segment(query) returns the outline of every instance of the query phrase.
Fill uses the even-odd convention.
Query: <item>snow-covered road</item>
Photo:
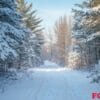
[[[27,72],[29,73],[27,77],[24,77],[16,82],[16,83],[9,87],[4,93],[0,93],[0,100],[92,100],[91,96],[92,92],[99,91],[100,91],[100,87],[95,84],[90,84],[90,80],[86,78],[87,74],[86,72],[74,71],[69,69],[59,68],[41,68],[34,68],[36,69],[31,69]]]

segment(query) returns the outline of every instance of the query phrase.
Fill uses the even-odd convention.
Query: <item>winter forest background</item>
[[[34,7],[32,3],[25,0],[0,0],[0,77],[3,77],[8,76],[7,78],[11,76],[11,75],[16,76],[12,69],[14,69],[18,71],[22,70],[26,70],[30,68],[39,67],[44,64],[45,59],[46,60],[54,62],[60,66],[69,68],[73,69],[84,70],[89,70],[90,72],[90,77],[92,77],[93,81],[99,84],[100,84],[100,0],[85,0],[79,4],[75,4],[74,8],[72,8],[72,15],[70,16],[65,15],[59,16],[59,17],[52,27],[47,29],[49,30],[45,30],[45,28],[41,23],[44,19],[40,18],[42,17],[38,15],[38,12]]]

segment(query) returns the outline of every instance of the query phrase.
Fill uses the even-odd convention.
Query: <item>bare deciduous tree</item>
[[[66,16],[62,16],[64,17],[60,17],[58,21],[55,23],[54,32],[56,33],[57,39],[57,44],[59,56],[58,57],[60,64],[63,65],[67,64],[67,59],[68,55],[69,47],[71,43],[71,31],[70,33],[71,25],[71,20],[68,21]]]

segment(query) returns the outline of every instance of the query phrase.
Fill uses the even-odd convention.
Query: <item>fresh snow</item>
[[[20,78],[20,79],[15,82],[16,83],[11,85],[2,93],[0,93],[0,100],[92,100],[92,96],[91,98],[92,93],[96,91],[98,92],[100,91],[100,87],[96,84],[91,84],[89,78],[85,78],[89,75],[87,72],[83,72],[69,69],[60,67],[54,67],[53,65],[52,69],[51,67],[43,66],[45,67],[29,69],[27,72],[27,76],[26,74],[19,74]],[[46,66],[48,63],[50,66],[50,62],[48,61],[45,62]],[[54,65],[54,63],[51,62],[51,66],[52,64]]]
[[[47,60],[45,62],[44,60],[44,65],[40,66],[43,67],[45,67],[43,66],[51,68],[52,67],[57,67],[59,66],[55,63]]]

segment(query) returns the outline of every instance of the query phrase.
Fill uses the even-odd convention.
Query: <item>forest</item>
[[[47,68],[51,68],[50,70],[46,70],[47,72],[52,71],[52,66],[55,67],[55,73],[60,71],[59,67],[60,69],[61,67],[61,71],[66,69],[70,69],[75,71],[79,71],[88,73],[87,80],[91,79],[90,85],[91,83],[96,84],[100,86],[100,0],[85,0],[81,1],[81,3],[73,5],[73,8],[71,8],[71,15],[67,15],[67,13],[64,15],[59,16],[59,18],[54,22],[53,23],[52,27],[47,29],[42,24],[45,19],[44,19],[40,16],[38,11],[34,6],[32,2],[25,0],[0,0],[0,91],[3,91],[6,86],[7,83],[19,80],[18,75],[22,73],[26,75],[32,71],[33,71],[34,74],[34,70],[38,69],[40,69],[36,71],[42,70],[45,66],[46,64]],[[47,74],[45,73],[44,77],[40,76],[40,78],[46,77]],[[19,100],[27,100],[25,99],[16,99]],[[34,100],[41,100],[36,98],[35,98]],[[51,100],[56,100],[51,98],[48,98]],[[47,100],[47,98],[45,99],[41,99],[43,100]],[[61,100],[66,100],[64,99],[58,99]],[[4,100],[8,100],[6,99],[1,99]],[[31,99],[26,99],[29,100],[33,100]],[[54,76],[57,76],[54,74],[53,72]],[[99,86],[99,90],[100,92],[100,88]],[[1,98],[1,94],[0,92],[0,96]],[[73,99],[69,99],[67,100],[71,100]],[[61,79],[63,76],[62,74]],[[58,66],[59,68],[57,69]],[[91,91],[94,92],[96,91]],[[91,99],[86,99],[89,100]],[[3,86],[3,90],[2,89]]]

